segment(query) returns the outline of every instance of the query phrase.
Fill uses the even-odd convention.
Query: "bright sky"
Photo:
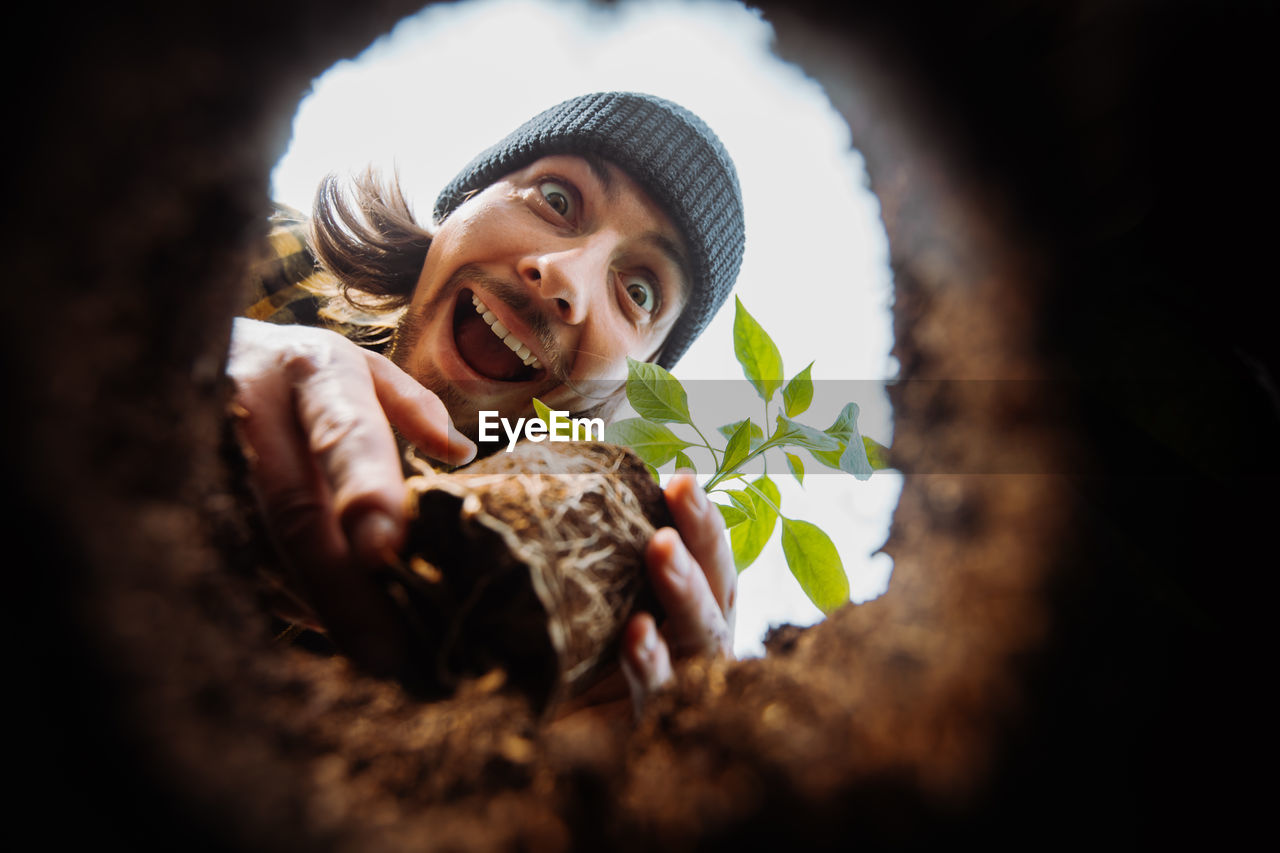
[[[756,13],[730,0],[691,2],[622,2],[611,8],[548,0],[475,0],[433,6],[402,23],[353,62],[341,62],[317,80],[295,118],[292,144],[272,175],[274,198],[307,212],[321,177],[328,172],[350,173],[372,163],[396,168],[421,220],[427,220],[437,192],[476,154],[543,109],[578,94],[609,90],[641,91],[668,98],[699,114],[720,137],[737,166],[744,197],[747,236],[744,262],[735,293],[779,345],[788,379],[813,360],[816,399],[801,421],[825,429],[849,400],[861,405],[861,432],[887,444],[892,438],[891,415],[882,382],[897,373],[891,356],[891,275],[878,201],[867,188],[862,158],[850,146],[850,133],[817,83],[771,54],[772,30]],[[867,482],[825,468],[803,454],[808,472],[802,489],[778,459],[768,469],[782,491],[784,515],[818,524],[831,536],[841,554],[855,602],[884,592],[892,566],[889,556],[873,553],[884,541],[902,483],[897,472],[878,472]],[[787,570],[777,529],[770,545],[741,576],[735,640],[739,656],[761,654],[763,633],[773,623],[811,624],[822,618]],[[746,385],[732,347],[732,299],[672,371],[688,387],[694,419],[700,422],[699,387]],[[739,412],[719,403],[703,415],[713,427],[752,415],[760,422],[761,403],[757,397]]]

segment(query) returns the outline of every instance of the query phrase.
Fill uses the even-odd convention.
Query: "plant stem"
[[[720,482],[733,477],[742,465],[759,455],[770,447],[769,443],[775,436],[768,436],[756,449],[752,451],[730,470],[722,471],[718,470],[704,488],[708,491]],[[768,416],[769,407],[768,401],[764,401],[764,425],[761,430],[767,434]],[[716,468],[719,469],[718,461]]]
[[[746,480],[744,476],[740,475],[735,479],[740,479],[748,489],[769,505],[777,514],[781,518],[785,518],[778,507],[757,487]]]
[[[715,450],[695,424],[688,424],[692,427],[701,439],[703,444],[712,455],[714,466],[718,470],[720,466],[720,462]]]
[[[707,484],[705,488],[709,490],[722,481],[741,475],[737,474],[738,470],[749,461],[772,447],[781,445],[772,443],[773,437],[769,439],[752,451],[730,470],[717,472]]]

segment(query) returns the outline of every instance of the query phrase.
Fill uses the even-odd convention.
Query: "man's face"
[[[413,298],[402,320],[391,355],[400,366],[443,399],[459,429],[474,436],[478,410],[496,410],[509,418],[529,413],[534,395],[556,410],[583,411],[615,395],[626,375],[626,358],[653,359],[683,309],[689,284],[687,253],[683,239],[669,218],[632,178],[613,164],[564,155],[546,157],[501,179],[464,202],[442,223],[430,246]]]

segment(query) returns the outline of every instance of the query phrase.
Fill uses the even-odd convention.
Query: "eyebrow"
[[[606,197],[611,200],[615,197],[616,190],[612,173],[606,160],[593,153],[583,153],[578,156],[588,164],[591,171],[601,185]]]
[[[677,268],[681,277],[681,294],[687,298],[692,284],[692,275],[687,261],[678,243],[669,236],[661,232],[651,230],[642,236],[642,240],[650,243],[658,248]]]
[[[643,235],[642,239],[657,247],[676,267],[681,277],[680,287],[681,295],[687,299],[692,286],[693,278],[689,264],[677,241],[659,231],[650,231]],[[598,155],[589,151],[576,155],[588,164],[589,169],[600,183],[606,197],[612,200],[616,196],[617,188],[614,182],[611,163]]]

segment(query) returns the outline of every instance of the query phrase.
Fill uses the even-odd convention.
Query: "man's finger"
[[[337,335],[320,330],[279,327],[238,318],[234,326],[228,375],[237,383],[236,424],[246,447],[252,484],[272,536],[290,570],[295,585],[339,647],[364,668],[379,674],[396,674],[407,666],[408,633],[394,606],[371,573],[360,571],[352,563],[371,562],[402,533],[405,485],[391,429],[373,391],[373,381],[360,350]]]
[[[371,573],[352,570],[349,550],[335,519],[321,506],[318,511],[293,514],[293,523],[286,523],[276,532],[284,556],[304,595],[337,647],[363,669],[376,675],[398,676],[408,670],[410,637],[393,603],[377,585]]]
[[[290,413],[270,406],[245,407],[240,426],[252,450],[255,489],[268,526],[298,588],[340,648],[365,669],[378,674],[396,674],[405,667],[408,642],[390,601],[375,586],[370,575],[350,569],[350,547],[331,510],[330,495],[298,423]],[[244,402],[253,405],[252,395]]]
[[[341,353],[303,352],[285,362],[286,374],[292,385],[298,419],[310,451],[319,464],[323,479],[332,495],[333,507],[357,561],[367,565],[377,563],[386,551],[398,548],[404,534],[405,485],[398,451],[392,431],[375,394],[372,376],[358,352],[345,359]]]
[[[443,402],[435,395],[385,357],[366,351],[365,355],[379,403],[389,419],[412,444],[430,457],[452,465],[461,465],[471,460],[477,452],[476,445],[456,429]]]
[[[723,518],[692,475],[687,473],[676,473],[664,493],[677,530],[684,544],[705,575],[709,586],[731,626],[736,600],[737,576],[729,544],[725,536]]]
[[[643,612],[633,616],[624,629],[621,660],[622,669],[629,686],[632,699],[637,715],[650,694],[671,680],[673,672],[669,649],[659,633],[651,615]]]
[[[657,596],[667,615],[662,631],[673,653],[678,656],[701,653],[730,654],[732,647],[732,637],[727,621],[705,575],[681,541],[681,537],[671,528],[661,528],[650,540],[645,554],[650,580]]]

